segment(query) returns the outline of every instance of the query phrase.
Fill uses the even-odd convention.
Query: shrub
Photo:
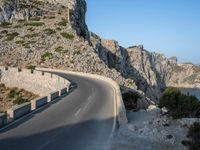
[[[28,102],[28,100],[23,98],[19,96],[18,98],[17,96],[17,99],[13,101],[13,103],[18,105]]]
[[[11,24],[12,23],[4,22],[0,24],[0,27],[9,27]]]
[[[2,30],[0,33],[1,34],[7,34],[9,32],[6,30]]]
[[[17,43],[15,44],[22,44],[26,42],[24,40],[20,40],[15,42]]]
[[[41,60],[44,61],[48,58],[49,59],[53,57],[53,54],[48,52],[44,53],[41,57]]]
[[[35,29],[32,28],[34,27],[31,27],[26,30],[33,32]]]
[[[44,30],[45,34],[50,35],[55,34],[57,32],[55,30],[48,28]]]
[[[39,35],[39,33],[35,33],[31,34],[28,34],[21,38],[29,38],[38,37]]]
[[[14,33],[9,33],[6,35],[6,39],[4,40],[8,41],[11,41],[20,34],[16,32],[12,32]]]
[[[30,43],[24,43],[21,45],[25,48],[31,48]]]
[[[68,21],[67,20],[67,19],[62,18],[62,19],[58,24],[58,26],[67,26]]]
[[[14,98],[19,95],[19,90],[18,92],[17,88],[13,88],[9,91],[8,96],[10,98]]]
[[[182,141],[182,144],[190,148],[188,149],[191,150],[199,150],[200,148],[200,123],[194,123],[189,129],[187,137],[191,139],[189,140]]]
[[[45,24],[42,22],[37,22],[31,21],[33,22],[28,22],[23,25],[28,26],[37,26],[35,27],[39,26],[43,26]]]
[[[69,39],[73,39],[74,37],[74,35],[69,34],[65,32],[61,32],[63,33],[60,33],[64,38]]]
[[[55,51],[58,52],[63,52],[64,50],[64,48],[60,46],[60,47],[55,48]]]
[[[57,26],[56,30],[61,31],[62,29],[58,27]]]
[[[166,107],[169,111],[169,115],[173,117],[175,119],[186,117],[199,117],[200,115],[199,116],[200,107],[200,103],[198,99],[194,96],[187,96],[181,93],[177,88],[174,88],[170,87],[172,88],[167,88],[164,92],[161,98],[160,99],[159,107]]]
[[[131,110],[136,109],[137,105],[137,102],[140,97],[141,99],[141,96],[136,92],[130,92],[122,94],[122,96],[125,106],[127,110]]]

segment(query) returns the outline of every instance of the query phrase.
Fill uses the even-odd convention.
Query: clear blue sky
[[[128,47],[134,45],[144,45],[144,48],[150,51],[154,51],[159,52],[164,54],[168,57],[173,56],[177,56],[180,62],[187,62],[200,63],[200,0],[86,0],[88,5],[87,18],[87,23],[89,30],[94,32],[104,38],[118,40],[121,46]]]

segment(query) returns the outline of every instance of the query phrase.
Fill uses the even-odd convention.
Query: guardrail
[[[59,96],[59,91],[55,91],[51,93],[48,95],[48,102],[50,102],[58,98]]]
[[[43,106],[44,104],[45,106],[48,102],[48,97],[46,96],[44,97],[39,98],[32,100],[31,101],[31,110],[34,110]]]
[[[23,115],[27,114],[31,112],[31,103],[29,102],[16,106],[12,107],[12,108],[7,110],[7,112],[9,119],[14,120],[15,120],[21,117],[21,116],[25,116]]]
[[[2,127],[5,123],[6,125],[7,120],[6,119],[6,114],[4,113],[0,113],[0,127]]]
[[[43,71],[52,72],[63,73],[75,75],[87,77],[92,78],[97,80],[101,80],[108,83],[114,88],[115,92],[115,99],[117,111],[116,114],[115,114],[120,125],[126,124],[128,122],[126,114],[126,110],[123,102],[121,93],[119,85],[114,81],[111,79],[103,76],[92,74],[91,74],[80,72],[67,71],[55,69],[41,68],[36,68],[36,70]]]

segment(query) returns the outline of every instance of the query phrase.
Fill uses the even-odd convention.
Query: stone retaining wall
[[[10,119],[14,120],[17,119],[22,116],[31,112],[31,104],[32,103],[28,102],[17,106],[15,106],[12,108],[7,110],[7,113]]]
[[[5,67],[0,67],[0,82],[5,84],[8,87],[15,87],[22,88],[24,89],[40,96],[45,96],[52,92],[53,91],[57,91],[64,88],[68,87],[70,83],[69,81],[59,76],[44,72],[34,70],[33,73],[31,70],[27,69],[21,69],[21,70],[17,68],[8,68],[8,70],[5,69]]]
[[[7,87],[15,87],[22,88],[35,94],[39,95],[40,97],[35,99],[30,102],[15,106],[7,110],[7,115],[3,113],[4,114],[0,114],[0,127],[4,126],[4,125],[25,115],[36,109],[41,107],[45,105],[49,102],[54,100],[59,97],[67,93],[69,89],[70,83],[68,80],[61,77],[57,75],[45,72],[33,70],[25,69],[12,68],[2,67],[0,65],[0,83],[4,83]]]

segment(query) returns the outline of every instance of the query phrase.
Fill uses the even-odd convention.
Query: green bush
[[[0,24],[0,27],[5,27],[6,28],[10,26],[11,24],[12,23],[4,22]]]
[[[67,26],[68,21],[67,20],[67,19],[62,18],[62,19],[58,24],[58,26]]]
[[[57,26],[56,30],[61,31],[62,29],[58,27]]]
[[[190,148],[188,149],[191,150],[200,150],[200,123],[194,123],[189,129],[187,137],[191,139],[189,140],[182,141],[182,144]]]
[[[57,32],[55,30],[48,28],[44,30],[45,34],[50,35],[55,34]]]
[[[28,34],[21,38],[29,38],[38,37],[39,35],[39,33],[31,33],[33,34]]]
[[[4,40],[8,41],[11,41],[20,34],[16,32],[12,32],[14,33],[9,33],[6,35],[6,39]]]
[[[17,96],[17,99],[13,101],[13,103],[18,105],[28,102],[28,100],[23,98],[19,96],[18,98]]]
[[[122,94],[122,96],[125,106],[127,110],[132,110],[137,108],[137,102],[140,97],[141,99],[141,96],[136,92],[130,92]]]
[[[23,43],[22,45],[23,47],[29,49],[27,48],[31,48],[30,43],[26,42],[28,43]]]
[[[200,109],[200,103],[198,99],[194,96],[187,96],[183,94],[176,88],[174,88],[170,87],[165,90],[161,98],[160,99],[159,107],[166,107],[169,111],[169,115],[173,117],[175,119],[186,117],[199,117],[200,115],[199,113]]]
[[[54,49],[56,50],[54,51],[59,52],[63,52],[64,50],[64,48],[60,46]]]
[[[9,32],[6,30],[2,30],[0,33],[1,34],[7,34]]]
[[[20,40],[15,42],[17,43],[15,44],[22,44],[26,42],[24,40]]]
[[[19,90],[18,92],[17,88],[13,88],[9,91],[8,96],[8,98],[14,98],[19,95]]]
[[[28,26],[37,26],[35,27],[39,26],[43,26],[45,24],[42,22],[37,22],[31,21],[33,22],[27,22],[23,25]]]
[[[65,32],[61,32],[63,33],[60,33],[64,38],[69,39],[73,39],[74,37],[74,35],[69,34]]]
[[[47,59],[49,59],[53,57],[53,54],[49,52],[44,53],[41,57],[41,60],[44,61]]]

